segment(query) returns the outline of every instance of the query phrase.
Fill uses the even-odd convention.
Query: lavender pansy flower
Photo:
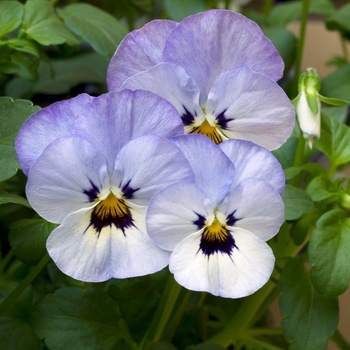
[[[122,278],[144,275],[158,271],[168,265],[169,253],[156,246],[146,233],[145,224],[145,212],[151,197],[162,188],[178,181],[190,180],[193,174],[190,164],[179,148],[163,136],[174,136],[182,133],[183,127],[176,110],[167,102],[155,95],[144,91],[131,92],[126,90],[116,94],[108,94],[95,98],[79,97],[67,102],[57,103],[43,109],[24,124],[17,140],[17,150],[19,157],[29,169],[26,190],[28,200],[36,211],[46,220],[60,224],[51,234],[47,241],[47,249],[54,262],[64,273],[78,280],[95,282],[104,281],[113,277]],[[62,111],[67,104],[71,107],[66,110],[65,119],[68,125],[58,123],[58,131],[55,139],[55,133],[49,128],[47,138],[41,132],[38,137],[40,146],[33,154],[24,147],[35,143],[36,136],[35,129],[42,130],[60,120]],[[170,122],[171,126],[164,125],[164,112]]]
[[[214,10],[190,16],[179,23],[158,20],[150,23],[126,36],[116,51],[109,65],[107,79],[109,91],[117,91],[124,88],[148,90],[160,95],[175,106],[182,118],[186,133],[200,133],[208,136],[217,143],[232,138],[245,139],[271,150],[277,148],[283,144],[292,132],[295,116],[293,108],[288,98],[276,82],[283,75],[283,62],[270,40],[266,38],[257,24],[240,14],[224,10]]]
[[[284,176],[283,171],[271,153],[247,141],[237,140],[229,140],[217,147],[208,139],[200,135],[186,135],[175,138],[174,141],[186,155],[194,171],[194,181],[182,181],[164,188],[153,197],[148,208],[146,220],[148,233],[162,249],[171,251],[169,268],[178,283],[191,290],[206,291],[218,296],[236,298],[250,295],[263,286],[269,279],[273,269],[275,259],[272,251],[266,242],[276,234],[283,222],[284,208],[281,195],[284,185]],[[263,169],[261,174],[259,168]]]

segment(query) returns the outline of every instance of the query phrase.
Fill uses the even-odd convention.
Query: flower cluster
[[[111,61],[108,71],[109,93],[96,97],[83,94],[69,100],[58,102],[39,111],[25,122],[16,140],[16,149],[21,166],[28,179],[26,190],[29,202],[42,217],[59,225],[48,238],[47,249],[54,262],[64,273],[79,280],[97,282],[115,278],[125,278],[154,273],[168,265],[178,283],[189,289],[234,298],[251,294],[268,281],[274,266],[274,255],[266,241],[276,234],[283,221],[284,206],[281,197],[284,187],[284,175],[281,166],[269,151],[282,145],[291,133],[294,122],[294,112],[289,100],[276,82],[282,76],[283,62],[274,47],[255,23],[236,13],[214,10],[192,16],[179,23],[164,20],[154,21],[129,34],[120,45]]]

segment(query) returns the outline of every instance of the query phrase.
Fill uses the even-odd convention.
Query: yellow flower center
[[[223,138],[216,127],[210,124],[206,118],[200,125],[194,128],[191,132],[191,133],[195,133],[202,134],[208,137],[214,142],[217,144],[221,143],[223,140]]]

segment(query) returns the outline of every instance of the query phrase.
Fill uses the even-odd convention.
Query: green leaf
[[[104,85],[106,81],[106,74],[108,61],[102,56],[93,52],[92,53],[82,54],[73,57],[69,59],[54,60],[49,63],[41,61],[38,71],[39,76],[37,81],[30,81],[23,79],[15,78],[10,81],[6,88],[6,94],[19,98],[24,97],[29,97],[35,93],[56,94],[61,94],[66,93],[73,87],[81,83],[96,83]]]
[[[11,317],[0,317],[0,344],[2,344],[3,349],[20,350],[28,349],[33,350],[38,350],[42,349],[41,343],[36,337],[30,327],[28,323],[23,320],[19,319],[15,319]]]
[[[294,350],[300,349],[305,350],[319,350],[326,349],[327,345],[328,339],[336,330],[338,322],[338,303],[337,299],[323,296],[316,291],[311,283],[309,273],[299,259],[291,259],[286,265],[282,273],[281,286],[280,307],[283,318],[282,326],[286,340],[291,344],[289,349]]]
[[[75,37],[57,16],[51,2],[44,0],[28,0],[25,4],[25,9],[23,23],[23,28],[28,36],[42,45],[54,45],[66,43],[71,46],[75,45],[79,45],[79,41]]]
[[[305,171],[309,173],[314,176],[316,176],[325,172],[325,171],[321,164],[319,163],[307,163],[300,166],[290,167],[286,169],[285,170],[285,175],[287,180],[289,180],[297,176],[302,172]]]
[[[341,99],[336,98],[332,98],[326,97],[320,94],[318,94],[318,99],[323,102],[329,105],[338,106],[348,105],[349,103],[348,101]]]
[[[317,223],[317,227],[311,237],[309,247],[309,253],[310,261],[312,265],[311,274],[312,281],[316,289],[321,293],[328,296],[336,296],[342,294],[347,288],[350,277],[350,219],[345,211],[339,209],[335,209],[321,216]]]
[[[327,156],[335,166],[347,163],[350,159],[350,147],[349,143],[350,137],[350,127],[344,124],[333,118],[330,118],[323,114],[321,125],[321,136],[319,140],[315,141],[315,147],[327,155]]]
[[[272,42],[283,59],[285,66],[285,73],[289,71],[294,61],[296,49],[297,40],[295,36],[285,28],[275,27],[269,27],[264,29],[264,33]]]
[[[295,220],[299,218],[304,214],[313,212],[315,209],[314,204],[309,195],[303,190],[292,186],[287,184],[284,191],[282,197],[285,207],[285,220]]]
[[[15,256],[24,263],[34,264],[38,262],[46,252],[46,240],[50,234],[57,225],[48,222],[42,219],[25,219],[13,223],[10,228],[9,240],[10,244],[14,249]]]
[[[111,58],[119,43],[128,32],[126,28],[114,17],[98,8],[88,4],[76,3],[57,10],[58,13],[64,22],[71,31],[83,39],[87,43],[97,52],[109,58]]]
[[[300,17],[302,9],[302,1],[291,1],[286,3],[285,3],[274,6],[271,10],[267,19],[267,24],[271,26],[277,26],[284,27],[290,22]],[[309,12],[314,14],[325,15],[329,15],[331,14],[336,10],[331,0],[311,0]]]
[[[117,305],[108,295],[100,289],[89,288],[85,289],[75,288],[63,288],[56,291],[55,294],[50,294],[39,301],[34,310],[32,322],[34,331],[40,338],[45,338],[45,342],[47,347],[52,350],[65,349],[75,350],[118,349],[118,343],[123,340],[127,341],[131,344],[132,340],[122,319]]]
[[[206,5],[205,1],[201,0],[164,0],[164,6],[170,18],[175,21],[180,21],[186,17],[192,15],[196,13],[206,11]]]
[[[281,164],[284,169],[292,166],[294,161],[295,152],[297,147],[298,138],[293,135],[292,135],[281,147],[276,150],[272,151],[273,154]]]
[[[339,186],[338,184],[331,181],[327,178],[326,174],[323,174],[319,176],[314,178],[309,184],[306,190],[308,194],[309,194],[313,201],[321,201],[327,199],[336,199],[337,197],[337,191],[339,190]]]
[[[342,65],[335,71],[326,77],[322,80],[322,84],[320,92],[323,96],[329,96],[345,100],[350,102],[350,63]]]
[[[4,36],[5,34],[9,33],[17,28],[21,24],[24,10],[23,6],[20,2],[16,1],[0,1],[0,37]]]
[[[7,41],[7,45],[12,48],[18,51],[24,52],[32,55],[38,58],[39,58],[40,54],[38,49],[36,45],[33,41],[25,39],[22,39],[14,38]]]
[[[346,31],[350,31],[350,4],[346,4],[340,8],[329,17],[326,22],[326,25],[329,30]]]
[[[3,204],[12,203],[21,205],[26,207],[31,208],[31,207],[28,201],[24,198],[16,194],[4,192],[5,191],[0,191],[0,205]]]
[[[14,146],[14,140],[22,124],[28,117],[39,109],[39,107],[33,105],[30,101],[22,100],[14,100],[9,97],[0,97],[0,181],[3,181],[15,175],[19,167]]]

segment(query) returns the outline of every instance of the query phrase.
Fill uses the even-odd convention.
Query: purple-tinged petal
[[[247,179],[242,181],[227,194],[220,207],[219,212],[228,218],[227,223],[228,229],[237,227],[251,232],[261,239],[266,241],[276,235],[282,224],[284,219],[284,205],[280,195],[276,192],[272,186],[265,182],[257,179]]]
[[[206,113],[217,117],[218,124],[221,128],[224,134],[229,138],[236,138],[251,141],[267,149],[272,150],[281,146],[288,138],[293,130],[295,119],[295,112],[288,98],[283,90],[276,82],[264,75],[254,72],[249,67],[242,67],[227,71],[220,75],[209,94],[206,106]]]
[[[189,76],[182,67],[169,63],[161,63],[145,71],[131,77],[123,83],[122,88],[125,88],[133,90],[140,89],[150,91],[162,97],[171,103],[176,109],[182,118],[184,126],[191,124],[196,116],[202,114],[202,110],[199,105],[199,97],[200,91],[193,78]]]
[[[235,169],[233,164],[220,148],[207,137],[199,134],[189,134],[173,138],[173,142],[180,148],[188,160],[194,172],[196,185],[200,188],[213,203],[215,205],[218,203],[229,189],[235,175]]]
[[[89,208],[95,205],[97,198],[106,194],[104,193],[109,191],[109,177],[107,173],[107,168],[106,161],[102,154],[95,149],[90,143],[83,139],[68,137],[54,140],[44,151],[31,168],[29,173],[26,191],[28,199],[34,209],[43,217],[49,221],[59,223],[69,214],[81,208]]]
[[[175,248],[170,257],[169,268],[174,275],[175,280],[181,285],[188,289],[196,291],[205,291],[217,296],[229,298],[238,298],[250,295],[263,286],[269,279],[273,270],[275,258],[271,249],[266,243],[248,231],[243,230],[239,228],[235,228],[231,233],[234,240],[235,246],[231,254],[218,252],[208,256],[199,249],[202,235],[200,232],[191,235],[179,243]]]
[[[47,248],[50,255],[57,266],[66,274],[76,279],[88,282],[100,282],[105,281],[111,278],[126,278],[150,274],[158,271],[165,267],[168,263],[169,257],[169,252],[163,251],[149,238],[147,234],[138,229],[137,224],[129,228],[124,232],[112,225],[104,228],[98,233],[91,224],[91,209],[82,209],[71,214],[65,218],[61,225],[52,232],[47,241]]]
[[[256,23],[237,13],[224,10],[213,10],[194,15],[185,19],[168,35],[163,54],[164,61],[178,64],[185,68],[188,74],[194,77],[202,92],[200,104],[205,101],[211,87],[222,72],[240,65],[246,65],[255,71],[262,73],[277,81],[283,76],[284,62],[269,39],[265,36],[260,28]]]
[[[169,103],[160,97],[150,92],[144,91],[136,91],[124,90],[119,92],[105,94],[95,98],[88,108],[82,110],[81,116],[76,119],[73,132],[76,136],[87,139],[90,143],[104,154],[108,163],[109,171],[113,169],[116,156],[123,146],[131,140],[144,135],[156,135],[164,137],[169,137],[182,135],[184,131],[182,121],[175,108]]]
[[[214,207],[210,201],[203,192],[193,183],[188,183],[182,182],[167,187],[156,194],[152,199],[148,207],[146,219],[147,231],[149,235],[162,249],[173,250],[178,243],[189,235],[203,229],[198,223],[202,217],[205,222],[205,218],[214,212]]]
[[[139,205],[147,205],[152,197],[156,192],[169,185],[181,181],[193,180],[193,171],[188,161],[179,148],[167,139],[154,136],[144,136],[131,141],[121,150],[116,159],[112,182],[113,186],[121,189],[127,199],[132,203]]]
[[[169,34],[177,25],[177,23],[169,20],[155,20],[148,23],[140,29],[134,30],[125,37],[118,47],[109,64],[107,75],[107,82],[109,91],[118,91],[124,81],[135,74],[148,69],[157,64],[163,61],[162,54],[166,39]]]
[[[23,125],[16,139],[16,149],[19,161],[23,171],[27,176],[30,168],[50,142],[60,137],[71,135],[70,129],[74,121],[82,112],[82,111],[94,98],[86,94],[82,94],[69,100],[57,102],[49,106],[42,109],[31,116]]]
[[[270,184],[279,194],[283,193],[285,185],[285,176],[282,167],[272,153],[265,149],[251,142],[242,140],[232,139],[224,142],[219,145],[222,151],[228,156],[235,166],[236,172],[234,180],[234,183],[237,184],[245,179],[253,178],[260,179]]]

